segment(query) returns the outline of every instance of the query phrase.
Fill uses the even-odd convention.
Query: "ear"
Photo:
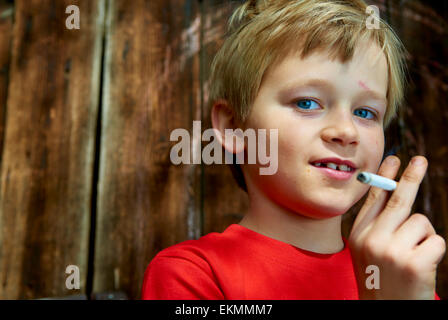
[[[228,152],[232,154],[236,154],[240,153],[244,151],[244,137],[243,137],[241,128],[238,127],[238,123],[235,116],[233,111],[226,100],[220,100],[215,102],[212,108],[211,113],[211,119],[214,132],[218,140],[221,144]],[[236,143],[234,143],[234,139],[236,139]],[[236,129],[241,129],[239,130],[235,132]]]

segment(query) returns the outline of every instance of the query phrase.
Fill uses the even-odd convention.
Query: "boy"
[[[161,251],[151,262],[146,270],[142,291],[142,299],[438,299],[435,290],[436,269],[445,252],[445,240],[437,235],[427,218],[421,214],[409,214],[427,167],[427,160],[421,156],[414,157],[404,172],[393,194],[373,186],[354,223],[349,239],[341,236],[341,218],[370,188],[358,182],[355,177],[363,170],[395,180],[400,164],[398,157],[390,156],[380,165],[384,149],[384,130],[393,118],[403,98],[404,82],[404,49],[392,30],[382,20],[379,29],[366,27],[366,4],[360,0],[267,0],[247,2],[238,8],[230,19],[229,36],[213,62],[211,84],[212,121],[218,139],[228,152],[247,155],[247,145],[242,137],[235,139],[225,135],[225,128],[278,129],[278,171],[272,175],[259,175],[260,164],[242,164],[233,168],[240,186],[247,191],[250,202],[248,211],[240,224],[232,224],[222,233],[211,233],[197,240],[186,241]],[[380,281],[367,282],[372,270],[377,273]]]

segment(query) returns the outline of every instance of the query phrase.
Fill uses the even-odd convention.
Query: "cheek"
[[[309,147],[310,141],[310,132],[305,126],[295,123],[291,124],[286,122],[279,130],[279,156],[292,160],[291,157],[297,159],[304,154]]]
[[[384,138],[380,136],[372,139],[372,141],[368,144],[373,147],[370,147],[366,146],[365,151],[368,155],[369,163],[369,167],[373,171],[377,171],[381,163],[384,151]]]

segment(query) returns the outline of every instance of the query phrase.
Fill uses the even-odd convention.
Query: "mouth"
[[[310,164],[329,177],[339,180],[346,180],[351,178],[357,169],[357,166],[353,162],[336,158],[326,158],[318,160],[312,161],[311,160]]]

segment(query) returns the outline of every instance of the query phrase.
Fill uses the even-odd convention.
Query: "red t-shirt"
[[[307,251],[281,241],[270,238],[237,224],[232,224],[222,233],[210,233],[197,240],[188,240],[165,249],[157,254],[146,269],[142,290],[142,299],[161,300],[180,300],[209,299],[218,300],[222,299],[235,300],[305,300],[316,299],[329,300],[358,299],[357,285],[347,242],[343,237],[345,246],[342,251],[332,254],[321,254]]]

